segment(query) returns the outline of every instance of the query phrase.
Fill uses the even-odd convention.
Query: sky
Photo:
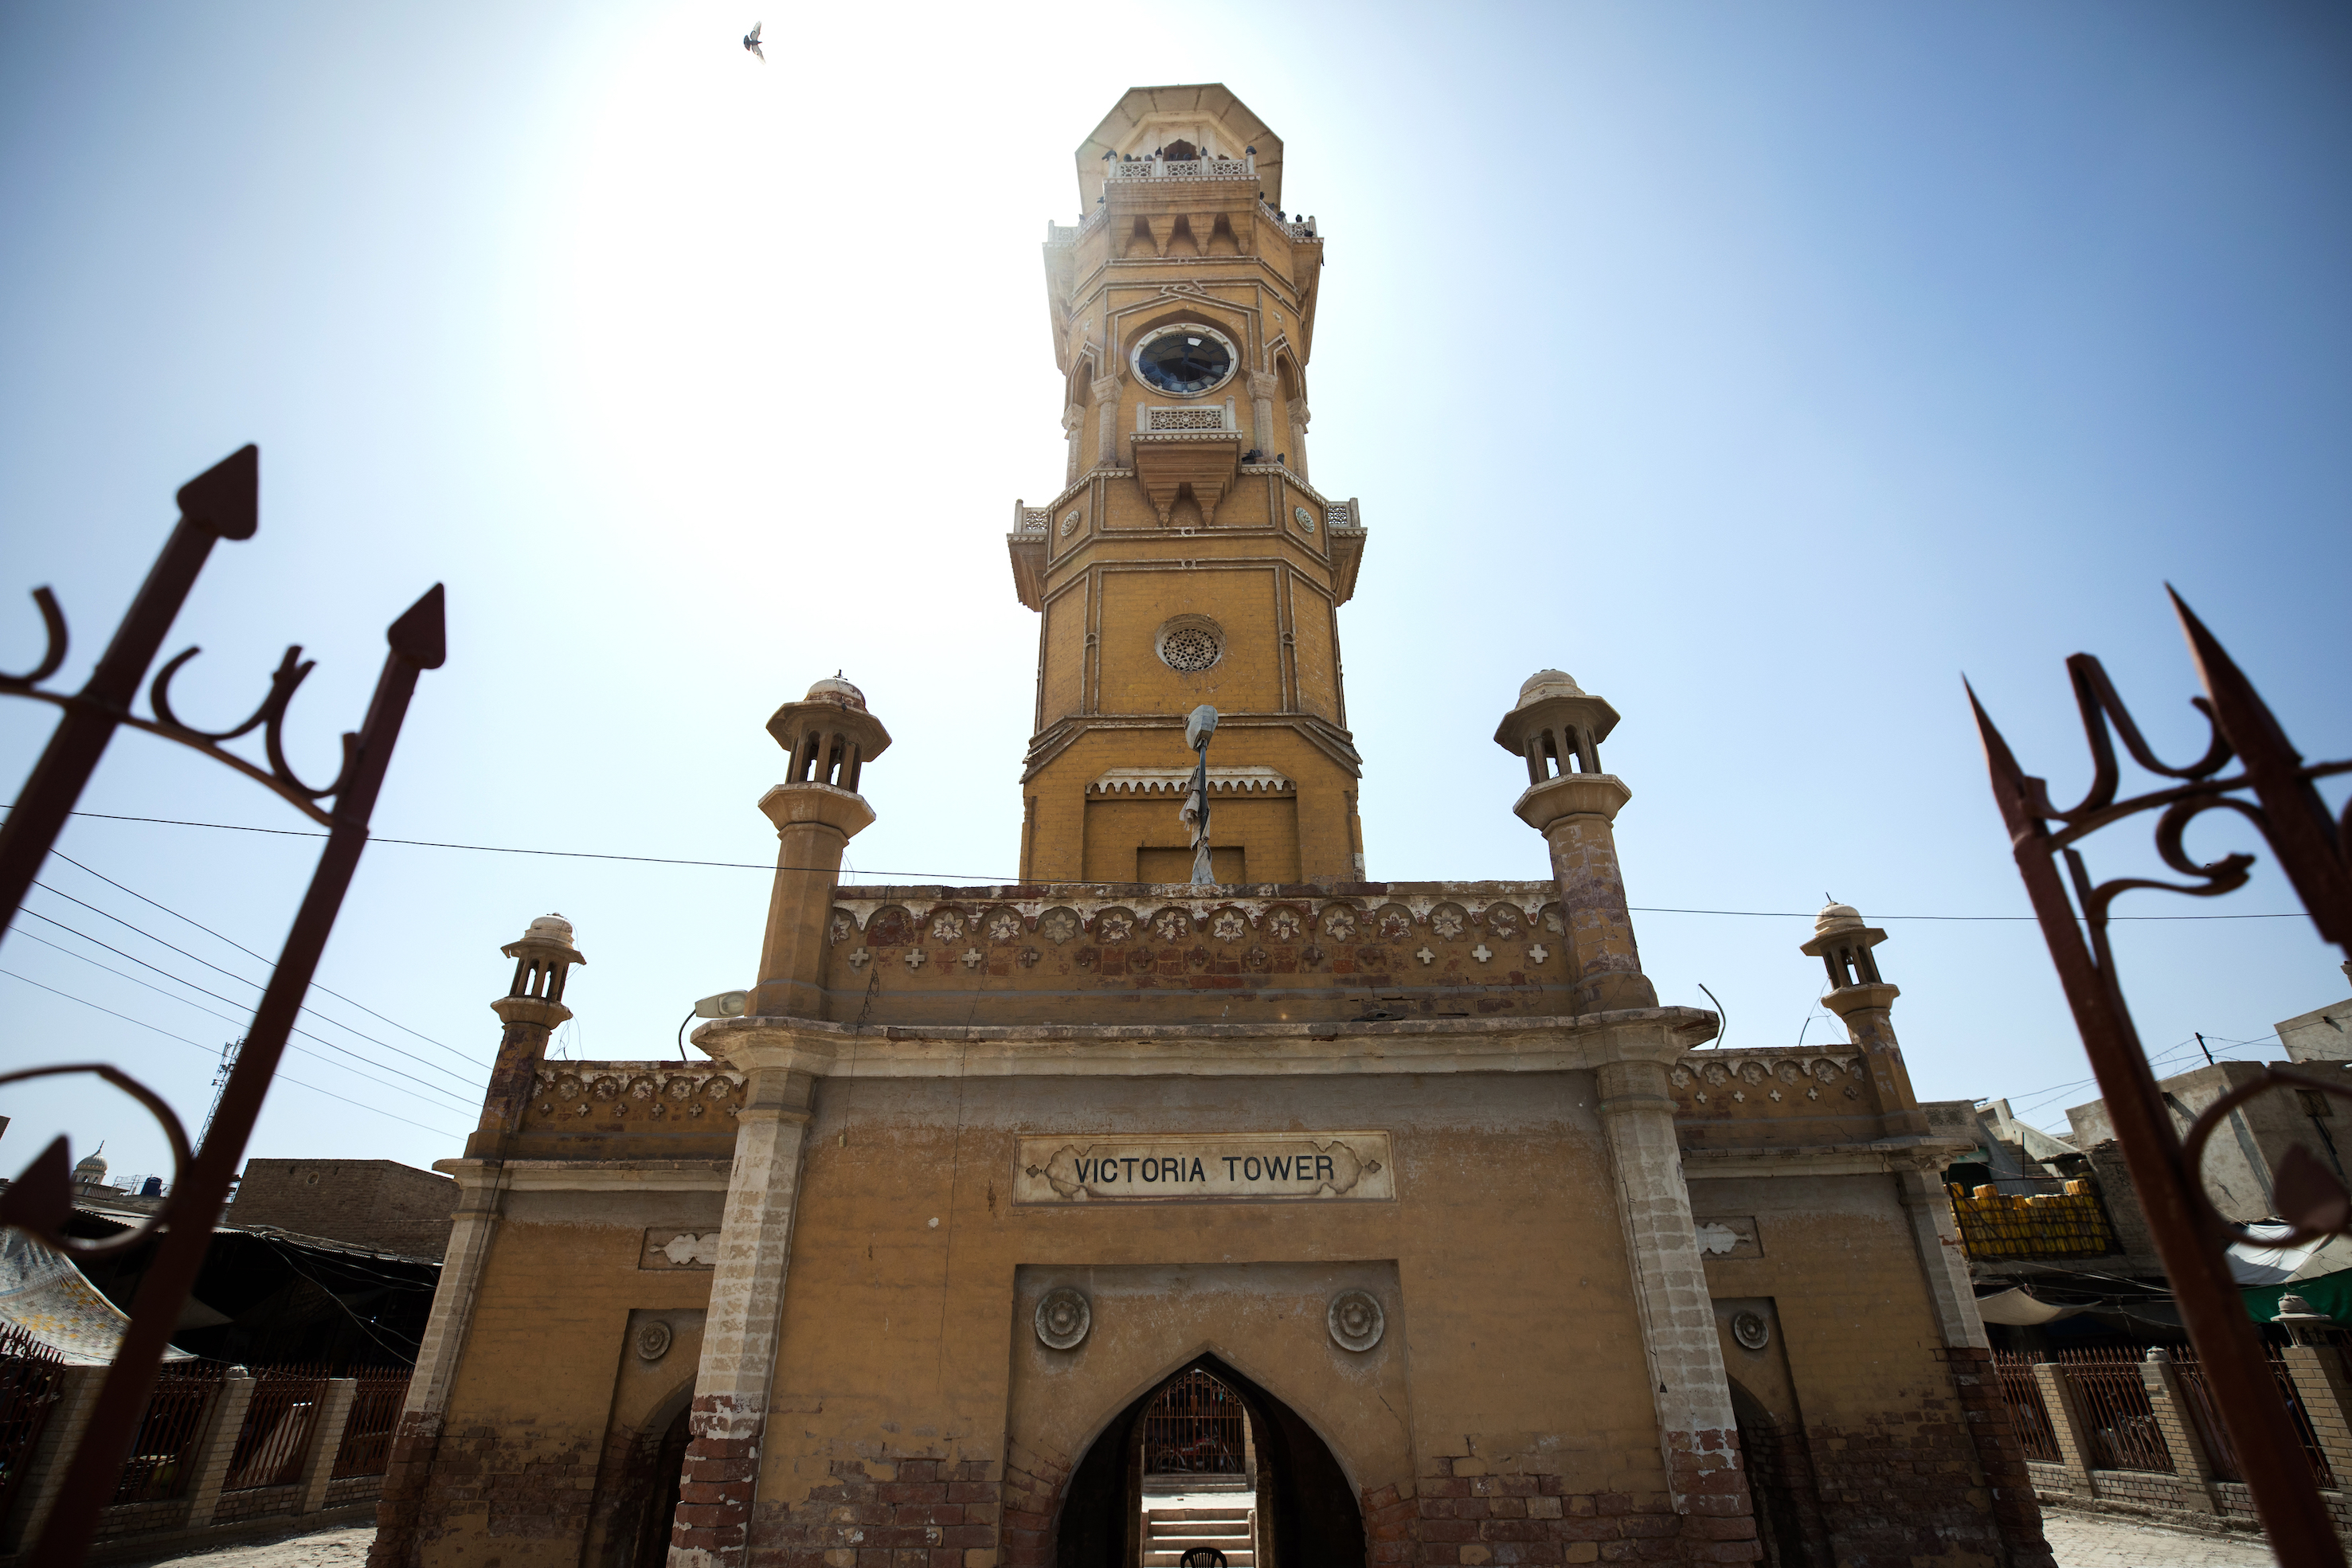
[[[0,670],[38,659],[32,586],[54,585],[77,639],[58,685],[78,685],[171,526],[174,488],[247,441],[262,448],[261,530],[215,552],[166,648],[203,646],[174,688],[184,717],[225,727],[251,710],[287,643],[318,661],[288,726],[295,768],[323,779],[376,678],[383,627],[432,582],[447,585],[449,662],[421,680],[357,877],[250,1154],[433,1161],[457,1154],[496,1042],[506,942],[560,910],[587,956],[554,1051],[576,1058],[666,1057],[694,998],[750,983],[775,840],[754,803],[783,771],[764,718],[842,668],[896,737],[861,786],[879,816],[849,856],[866,881],[1011,881],[1037,644],[1003,558],[1009,504],[1058,491],[1065,447],[1037,246],[1081,210],[1070,154],[1129,85],[1222,80],[1286,140],[1286,197],[1328,240],[1309,383],[1318,487],[1360,500],[1370,549],[1341,625],[1370,876],[1385,880],[1542,878],[1543,841],[1509,814],[1525,772],[1490,737],[1530,671],[1562,667],[1624,716],[1602,758],[1633,792],[1616,830],[1645,964],[1665,1002],[1723,1006],[1732,1048],[1836,1039],[1804,941],[1828,894],[1885,925],[1896,1027],[1923,1098],[2006,1096],[2043,1126],[2096,1092],[2000,830],[1960,682],[1969,678],[2028,767],[2070,799],[2090,770],[2062,661],[2094,651],[2166,757],[2202,751],[2195,674],[2163,593],[2172,582],[2240,659],[2306,756],[2345,756],[2352,407],[2352,19],[2323,4],[1631,4],[725,8],[706,2],[47,6],[9,2],[0,31]],[[0,1060],[116,1061],[197,1124],[319,850],[290,807],[193,751],[119,736],[0,955]],[[2221,903],[2130,894],[2117,927],[2123,977],[2144,1043],[2161,1067],[2276,1054],[2274,1022],[2344,998],[2348,984],[2249,830],[2207,817],[2190,848],[2263,854],[2251,887]],[[126,1176],[164,1171],[163,1142],[131,1103],[84,1078],[0,1089],[0,1166],[14,1173],[61,1132]],[[0,702],[0,789],[30,769],[55,710]],[[2155,869],[2146,818],[2091,842],[2102,876]]]

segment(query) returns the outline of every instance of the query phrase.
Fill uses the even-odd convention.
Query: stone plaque
[[[681,1230],[675,1227],[656,1227],[645,1230],[639,1270],[709,1270],[715,1267],[720,1233],[717,1226],[702,1232]]]
[[[1762,1249],[1756,1220],[1751,1217],[1695,1218],[1695,1230],[1702,1260],[1762,1256]]]
[[[1013,1201],[1019,1204],[1192,1200],[1392,1200],[1396,1195],[1390,1135],[1380,1131],[1289,1134],[1190,1134],[1150,1136],[1107,1135],[1096,1138],[1024,1137],[1018,1145]]]

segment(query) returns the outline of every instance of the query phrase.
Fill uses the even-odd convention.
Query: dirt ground
[[[2258,1538],[2226,1539],[2185,1533],[2115,1517],[2052,1511],[2046,1518],[2047,1533],[2060,1568],[2267,1568],[2275,1561]],[[373,1525],[343,1528],[264,1542],[226,1546],[157,1562],[215,1568],[361,1568],[374,1533]]]
[[[142,1560],[152,1563],[201,1565],[205,1568],[362,1568],[376,1529],[372,1522],[268,1541],[229,1544],[167,1558]]]

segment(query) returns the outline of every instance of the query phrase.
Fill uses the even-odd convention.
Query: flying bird
[[[761,37],[762,23],[755,23],[752,28],[742,39],[743,47],[764,63],[764,52],[761,46]]]

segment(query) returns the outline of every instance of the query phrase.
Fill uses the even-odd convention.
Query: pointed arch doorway
[[[1366,1537],[1355,1491],[1328,1447],[1294,1410],[1214,1355],[1204,1354],[1186,1364],[1110,1418],[1071,1473],[1055,1526],[1054,1568],[1176,1568],[1181,1543],[1234,1540],[1231,1516],[1243,1511],[1255,1515],[1238,1546],[1217,1544],[1231,1568],[1366,1568]],[[1162,1510],[1160,1548],[1147,1525],[1147,1498],[1166,1497],[1181,1487],[1176,1510]]]

